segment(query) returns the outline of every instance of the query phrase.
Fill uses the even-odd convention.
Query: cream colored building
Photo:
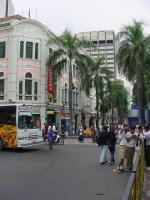
[[[49,44],[49,39],[56,37],[48,28],[39,22],[31,19],[26,19],[19,15],[16,15],[5,18],[0,18],[0,104],[9,104],[13,102],[21,104],[35,104],[39,105],[41,109],[42,125],[43,127],[44,122],[47,121],[55,123],[59,129],[65,124],[65,125],[69,126],[69,97],[68,93],[69,87],[69,64],[67,63],[62,74],[57,81],[56,93],[54,101],[50,101],[48,98],[48,81],[47,64],[49,53],[57,48],[56,46]],[[74,124],[77,128],[80,122],[81,111],[80,98],[80,80],[77,68],[77,66],[73,65],[72,74],[73,72],[73,82],[74,86],[73,91],[73,102],[74,120]]]

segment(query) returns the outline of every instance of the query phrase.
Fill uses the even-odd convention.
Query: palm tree
[[[78,70],[81,74],[85,76],[87,70],[88,70],[86,66],[82,65],[80,65],[80,62],[83,62],[89,56],[84,52],[83,51],[82,47],[87,47],[92,46],[91,42],[89,42],[83,39],[79,39],[68,30],[66,29],[60,36],[52,39],[49,42],[56,45],[58,48],[58,50],[56,50],[50,55],[48,63],[47,62],[48,67],[53,69],[53,78],[56,82],[56,78],[60,75],[62,70],[64,67],[64,63],[67,63],[67,59],[69,62],[69,102],[70,122],[70,132],[72,135],[72,128],[73,114],[72,95],[73,84],[72,69],[73,63],[77,65],[78,69]]]
[[[148,49],[150,44],[150,37],[145,36],[143,32],[143,23],[138,21],[134,20],[132,25],[128,25],[123,27],[120,32],[118,36],[119,36],[119,49],[117,57],[118,64],[120,69],[125,76],[128,80],[133,82],[136,81],[137,85],[137,93],[139,108],[139,123],[143,122],[142,116],[142,112],[144,108],[145,104],[144,74],[144,71],[148,61],[149,53]]]
[[[107,96],[107,100],[106,100],[110,106],[109,106],[111,110],[111,120],[113,124],[114,122],[114,110],[117,109],[118,115],[120,119],[121,123],[123,119],[126,114],[127,114],[128,110],[128,101],[127,97],[128,95],[126,89],[122,85],[115,81],[114,81],[112,82],[111,83],[111,84],[109,88],[109,91]]]
[[[83,76],[83,79],[82,86],[85,90],[86,94],[89,95],[91,90],[94,86],[95,89],[96,97],[96,127],[99,127],[99,123],[100,115],[99,117],[100,107],[102,105],[104,105],[104,95],[106,91],[106,86],[108,82],[109,82],[112,75],[112,72],[105,67],[103,67],[104,63],[104,58],[102,57],[100,57],[94,60],[90,58],[85,61],[87,62],[83,64],[86,66],[89,66],[89,73],[87,73],[85,78],[85,80]]]

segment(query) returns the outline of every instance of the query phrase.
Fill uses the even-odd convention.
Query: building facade
[[[15,15],[15,10],[12,0],[0,0],[0,18],[2,18],[6,16],[6,12],[7,2],[8,4],[8,11],[7,16],[11,16]]]
[[[41,107],[42,127],[45,121],[52,123],[56,123],[59,130],[64,126],[69,126],[69,115],[68,92],[69,84],[68,63],[64,67],[64,71],[62,72],[62,76],[58,78],[57,83],[55,89],[55,98],[51,98],[48,90],[48,79],[51,78],[47,68],[47,64],[49,53],[58,47],[50,45],[49,42],[50,38],[57,37],[41,23],[30,19],[26,19],[18,15],[0,19],[0,103],[8,103],[12,102],[24,104],[37,104]],[[74,85],[73,92],[73,100],[74,122],[74,126],[77,127],[80,120],[81,111],[80,104],[80,83],[78,73],[77,66],[73,65],[73,81]]]
[[[115,54],[116,44],[114,31],[112,30],[107,30],[105,31],[97,31],[85,32],[81,32],[77,34],[76,34],[78,38],[82,39],[82,38],[89,41],[93,42],[94,46],[94,47],[87,48],[85,49],[90,55],[92,57],[95,59],[99,57],[99,56],[103,56],[105,60],[104,61],[104,66],[105,66],[114,73],[114,79],[116,76],[116,69]]]

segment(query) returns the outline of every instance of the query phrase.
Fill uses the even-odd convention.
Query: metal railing
[[[121,200],[141,200],[142,196],[143,187],[144,177],[145,164],[145,160],[144,149],[142,149],[139,156],[137,156],[137,157],[134,164],[133,169],[130,176],[128,183],[122,198]]]

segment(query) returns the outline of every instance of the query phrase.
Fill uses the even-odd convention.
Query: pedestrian
[[[96,129],[96,137],[97,143],[99,147],[100,154],[99,161],[100,164],[104,164],[107,163],[106,152],[107,154],[108,142],[108,133],[106,125],[105,127],[104,125],[101,132],[99,128]]]
[[[148,125],[145,125],[144,127],[144,131],[145,145],[144,144],[145,148],[145,158],[146,166],[149,167],[150,167],[150,129]]]
[[[137,137],[137,135],[135,133],[135,127],[133,126],[134,127],[130,127],[130,131],[126,133],[126,141],[127,139],[126,146],[126,152],[127,162],[127,166],[126,171],[132,171],[133,165],[133,161],[135,149],[135,144]]]
[[[80,125],[79,130],[79,136],[78,140],[81,142],[83,142],[84,138],[83,133],[84,130],[82,125]]]
[[[45,140],[47,138],[48,132],[48,127],[49,127],[47,123],[45,121],[44,125],[43,134],[43,139]]]
[[[112,126],[111,125],[110,130],[108,133],[108,148],[110,152],[110,159],[109,164],[112,165],[115,163],[115,147],[117,139],[116,136],[115,132],[115,128],[116,127]]]
[[[90,126],[92,140],[94,144],[96,141],[96,131],[95,124],[93,122],[91,128]]]
[[[128,125],[126,124],[124,124],[122,129],[119,130],[118,135],[117,141],[118,147],[118,151],[119,157],[118,161],[117,168],[112,171],[115,171],[120,173],[124,171],[124,162],[126,155],[126,134],[128,131]]]
[[[137,157],[138,156],[140,156],[140,154],[143,144],[144,138],[143,127],[140,125],[137,126],[137,131],[135,133],[137,137],[135,143],[135,149],[134,160],[134,162]]]
[[[55,133],[54,132],[52,127],[51,125],[48,131],[48,135],[49,145],[49,149],[52,150],[53,150],[53,141]]]

